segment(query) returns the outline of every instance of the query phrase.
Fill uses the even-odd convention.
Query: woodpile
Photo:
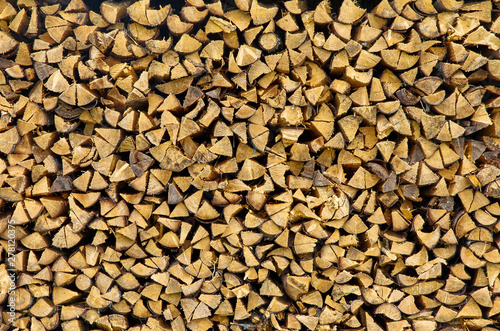
[[[169,6],[154,8],[148,0],[101,3],[100,12],[90,11],[82,0],[72,0],[66,5],[38,0],[0,0],[0,301],[1,309],[0,330],[221,330],[457,330],[497,330],[500,324],[500,1],[469,2],[453,0],[382,0],[370,13],[351,0],[336,5],[325,0],[313,6],[302,0],[273,1],[235,0],[233,7],[225,1],[187,0],[180,13]],[[16,290],[9,290],[11,272],[16,274]]]

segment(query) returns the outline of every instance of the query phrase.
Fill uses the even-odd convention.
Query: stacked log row
[[[219,1],[188,0],[179,13],[167,6],[154,9],[147,0],[125,3],[104,1],[99,12],[90,11],[82,0],[71,0],[67,6],[34,0],[0,1],[0,236],[0,304],[15,303],[14,319],[8,309],[3,309],[0,330],[253,330],[437,330],[497,330],[500,315],[500,168],[500,20],[497,1],[466,2],[453,0],[382,0],[370,13],[348,0],[336,7],[325,0],[313,8],[304,1],[292,0],[273,4],[250,0],[236,0],[233,7]],[[15,269],[17,288],[9,293],[9,274]]]

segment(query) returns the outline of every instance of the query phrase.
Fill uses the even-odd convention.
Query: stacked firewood
[[[500,2],[494,1],[467,2],[452,0],[383,0],[369,13],[350,0],[310,4],[301,0],[262,3],[257,0],[234,0],[234,7],[220,1],[188,0],[179,13],[166,6],[154,9],[148,0],[102,3],[99,13],[90,11],[82,0],[71,0],[68,5],[48,4],[40,0],[0,0],[0,307],[0,324],[0,330],[233,330],[437,330],[494,330],[500,323],[500,72]],[[9,290],[11,272],[16,274],[16,290]]]

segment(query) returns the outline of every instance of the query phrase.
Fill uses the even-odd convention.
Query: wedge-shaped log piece
[[[11,37],[8,33],[1,31],[0,32],[0,54],[4,54],[4,55],[12,52],[18,47],[19,43],[18,41]]]
[[[251,4],[250,13],[252,20],[254,25],[260,25],[265,24],[269,22],[274,19],[274,18],[278,12],[279,8],[274,4],[262,4],[257,0],[253,0]]]
[[[160,164],[160,167],[163,169],[175,172],[179,172],[186,168],[194,163],[194,161],[184,155],[180,149],[171,145],[166,151],[165,155]]]
[[[5,154],[9,154],[13,151],[14,147],[18,144],[21,139],[21,138],[16,127],[13,127],[4,132],[0,133],[0,152],[4,153]]]
[[[405,52],[400,51],[396,49],[392,49],[390,50],[382,50],[381,55],[382,59],[386,65],[395,70],[401,71],[402,70],[406,70],[412,67],[417,63],[419,59],[419,55],[411,55]]]
[[[111,24],[115,24],[123,18],[127,13],[127,7],[125,3],[119,3],[107,1],[101,2],[100,11],[104,19]]]
[[[71,248],[75,246],[80,242],[83,237],[83,234],[74,232],[71,225],[68,224],[63,227],[56,233],[52,239],[52,245],[57,248],[66,249]]]
[[[192,29],[194,25],[192,23],[188,23],[181,20],[181,18],[177,15],[169,15],[167,18],[167,25],[170,31],[175,35],[183,35],[190,32]]]
[[[379,17],[388,19],[395,18],[398,14],[392,7],[389,2],[388,0],[382,0],[372,11],[372,13]]]
[[[187,77],[181,78],[162,84],[156,86],[156,87],[159,91],[168,95],[173,94],[171,95],[176,95],[180,94],[184,92],[190,87],[193,80],[193,76],[189,76]]]
[[[247,159],[242,166],[240,171],[238,174],[238,179],[246,181],[253,180],[257,179],[261,177],[266,173],[266,169],[256,161],[252,159]]]
[[[464,46],[477,46],[481,45],[486,46],[490,49],[496,51],[500,49],[500,39],[490,32],[488,32],[485,28],[481,26],[473,32],[466,37],[464,41]]]
[[[241,67],[249,65],[255,62],[259,59],[260,59],[262,53],[259,49],[246,45],[242,45],[240,49],[239,48],[238,53],[236,57],[236,64]]]
[[[308,293],[311,282],[311,278],[304,276],[305,277],[287,275],[283,277],[284,288],[286,293],[294,300],[299,300],[302,295]]]
[[[339,14],[338,19],[341,23],[350,24],[352,24],[356,22],[362,18],[366,11],[366,9],[362,9],[355,5],[355,3],[351,0],[344,0],[339,10]]]
[[[202,43],[199,42],[199,41],[192,37],[188,34],[183,34],[175,46],[174,49],[176,51],[183,54],[187,54],[192,53],[197,51],[202,47]]]

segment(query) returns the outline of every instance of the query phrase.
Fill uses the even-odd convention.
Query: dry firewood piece
[[[467,37],[464,41],[464,46],[483,45],[494,51],[498,50],[500,47],[500,39],[484,29],[484,27],[479,27]]]
[[[438,13],[434,7],[433,4],[433,2],[428,0],[419,0],[415,2],[415,9],[421,13],[422,13],[426,15],[435,15]]]
[[[446,11],[457,12],[464,5],[464,1],[448,0],[439,0],[434,3],[434,7],[439,11]]]
[[[265,24],[269,22],[274,19],[279,10],[278,6],[269,4],[263,4],[256,0],[252,0],[250,10],[250,15],[252,19],[254,25],[260,25]]]
[[[2,55],[7,56],[11,53],[16,50],[16,49],[19,44],[19,42],[13,38],[8,34],[6,32],[0,31],[0,54],[4,54]]]
[[[14,127],[0,133],[0,152],[4,153],[5,154],[10,154],[13,150],[16,145],[21,141],[21,138],[16,128]]]
[[[284,2],[285,7],[290,13],[298,15],[302,14],[307,8],[307,5],[305,1],[301,0],[290,0]]]
[[[192,37],[187,34],[183,34],[180,39],[177,43],[174,48],[175,51],[182,53],[187,54],[195,52],[200,49],[202,45],[199,41]]]
[[[293,32],[298,31],[299,27],[296,22],[294,16],[290,13],[286,13],[282,18],[277,21],[276,20],[276,25],[283,30],[289,32]]]
[[[414,86],[423,92],[427,95],[430,95],[434,93],[440,86],[443,82],[440,78],[432,76],[433,77],[425,77],[415,81]]]
[[[149,29],[146,27],[137,23],[133,23],[129,24],[128,29],[130,33],[134,40],[140,43],[145,42],[154,38],[158,35],[159,30],[156,28]]]
[[[425,52],[420,55],[419,63],[419,67],[422,72],[427,76],[429,76],[434,68],[438,62],[439,58],[437,55],[431,53]]]
[[[262,53],[259,49],[246,45],[242,45],[242,46],[238,51],[238,53],[236,57],[236,64],[241,67],[249,65],[260,59]]]
[[[61,93],[68,89],[70,85],[67,81],[63,76],[60,70],[57,70],[52,74],[44,84],[47,89],[53,92],[57,93]]]
[[[193,76],[190,76],[182,78],[176,80],[170,81],[166,83],[159,85],[155,87],[161,92],[168,95],[175,95],[180,94],[184,92],[190,87],[193,80]]]
[[[273,33],[265,33],[261,35],[259,39],[259,43],[263,50],[267,52],[271,52],[275,51],[278,45],[278,37]]]
[[[419,102],[420,98],[420,97],[415,95],[410,91],[404,88],[399,90],[395,93],[395,94],[402,104],[406,106],[411,106],[415,105]]]
[[[178,15],[169,15],[167,18],[167,25],[169,29],[173,34],[178,35],[182,35],[187,33],[191,31],[194,25],[191,23],[187,23],[182,21]]]
[[[28,23],[28,16],[26,12],[26,9],[22,8],[17,14],[11,22],[10,21],[9,28],[10,30],[17,34],[23,34],[25,31],[27,27]]]
[[[419,55],[411,55],[405,52],[397,50],[382,50],[381,55],[383,62],[391,68],[397,70],[406,70],[412,67],[416,64],[419,59]]]
[[[393,8],[391,5],[388,0],[382,0],[371,12],[371,13],[380,17],[388,19],[395,18],[398,14]]]
[[[375,186],[380,179],[378,176],[372,174],[363,168],[361,166],[355,173],[350,180],[349,179],[348,185],[359,189],[366,189]]]
[[[11,293],[9,297],[9,302],[14,301],[19,310],[24,310],[28,309],[32,306],[34,302],[34,298],[32,293],[25,288],[18,288]]]
[[[334,21],[331,15],[331,10],[330,3],[326,1],[321,1],[317,6],[314,11],[314,13],[313,20],[315,24],[324,25],[328,24]],[[312,21],[311,24],[309,25],[312,25]]]
[[[190,23],[199,23],[203,21],[207,15],[209,11],[208,9],[200,10],[197,8],[193,6],[184,6],[181,10],[181,15],[184,20]]]
[[[154,27],[161,25],[166,20],[169,15],[172,7],[168,5],[157,10],[150,9],[150,0],[139,0],[141,1],[134,2],[126,8],[127,13],[132,20],[137,23],[145,26]]]
[[[97,99],[96,95],[84,84],[75,83],[70,86],[67,90],[60,94],[59,99],[63,102],[69,105],[74,106],[84,106],[88,105]]]
[[[348,24],[352,24],[356,22],[362,18],[366,11],[365,9],[362,9],[356,6],[353,1],[349,0],[343,0],[341,7],[340,5],[338,20],[343,23]]]
[[[115,24],[121,20],[127,13],[127,5],[124,3],[122,3],[105,1],[101,3],[100,10],[102,16],[107,22],[111,24]]]

